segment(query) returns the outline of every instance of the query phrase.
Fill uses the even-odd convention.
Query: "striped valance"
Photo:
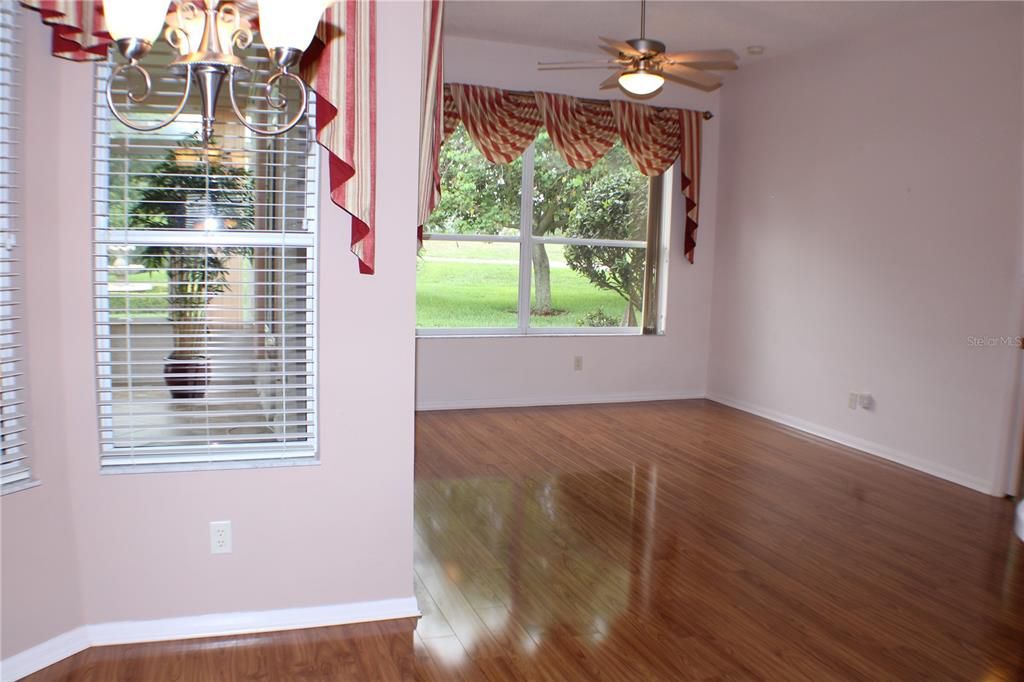
[[[594,100],[543,92],[518,92],[476,85],[448,84],[444,87],[443,128],[445,137],[451,134],[461,121],[474,144],[486,159],[493,163],[511,163],[527,149],[543,126],[547,131],[554,146],[569,166],[579,169],[591,168],[620,139],[638,170],[648,176],[660,175],[681,157],[681,185],[687,204],[684,253],[689,261],[693,262],[698,221],[702,111],[658,107],[630,102]]]
[[[332,201],[352,216],[352,250],[358,258],[360,271],[371,275],[374,270],[374,246],[376,114],[376,0],[344,0],[330,5],[326,10],[316,35],[302,59],[302,76],[317,95],[316,138],[329,153],[329,185]],[[106,58],[111,40],[104,23],[101,0],[23,0],[23,4],[40,12],[43,22],[53,28],[52,55],[78,61]],[[253,10],[256,3],[248,3],[245,7]],[[202,8],[203,0],[193,0]]]

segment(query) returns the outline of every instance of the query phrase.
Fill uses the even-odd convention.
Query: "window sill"
[[[540,337],[549,338],[566,337],[573,338],[586,337],[590,338],[613,337],[617,338],[628,337],[641,337],[645,336],[640,330],[636,328],[611,331],[600,331],[596,329],[587,329],[572,330],[538,330],[525,333],[514,330],[469,329],[465,330],[417,329],[416,334],[417,339],[435,339],[439,338],[474,339],[501,338],[499,339]],[[662,331],[654,335],[647,336],[663,336]]]
[[[276,468],[317,466],[321,463],[318,457],[307,457],[276,460],[248,461],[233,461],[197,463],[137,464],[113,464],[101,465],[100,474],[108,475],[190,472],[228,470],[263,469]]]
[[[4,487],[0,491],[0,496],[4,496],[10,494],[33,488],[41,485],[41,481],[34,479],[28,479],[30,480],[20,481],[16,483],[10,484]]]

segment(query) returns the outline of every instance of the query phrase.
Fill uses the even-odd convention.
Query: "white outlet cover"
[[[233,546],[231,521],[217,521],[209,523],[210,543],[210,550],[212,554],[222,554],[231,553]]]
[[[860,395],[854,392],[850,392],[848,396],[848,408],[856,410],[860,401]]]

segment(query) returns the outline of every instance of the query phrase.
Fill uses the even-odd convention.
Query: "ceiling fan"
[[[661,41],[645,38],[646,0],[641,0],[640,38],[623,41],[600,37],[604,44],[598,47],[614,56],[611,60],[587,62],[538,62],[539,70],[598,68],[615,68],[619,70],[600,84],[600,90],[621,86],[627,93],[638,96],[652,95],[660,89],[666,80],[707,91],[713,91],[721,86],[721,78],[707,71],[737,70],[738,55],[730,49],[666,53],[666,45]]]

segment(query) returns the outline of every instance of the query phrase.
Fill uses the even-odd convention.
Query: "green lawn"
[[[166,317],[167,299],[167,279],[166,272],[162,270],[155,271],[142,271],[129,274],[126,279],[121,273],[110,273],[110,284],[126,282],[133,284],[148,284],[153,287],[147,291],[141,291],[128,293],[120,292],[112,292],[109,296],[109,308],[114,315],[119,311],[124,312],[130,309],[135,317]]]
[[[417,325],[422,328],[513,328],[517,326],[518,243],[504,243],[427,241],[417,267]],[[613,292],[598,289],[566,265],[561,245],[546,245],[551,267],[551,283],[553,304],[558,314],[547,316],[532,315],[531,327],[579,327],[584,316],[599,309],[612,318],[620,320],[624,310],[624,301]],[[166,317],[167,273],[159,271],[130,273],[127,282],[152,284],[152,290],[128,294],[114,292],[109,299],[111,312],[124,311],[129,301],[135,317]],[[111,282],[124,282],[122,275],[114,275]]]
[[[420,328],[497,328],[517,326],[518,243],[498,243],[431,241],[427,240],[418,266],[417,281],[417,323]],[[624,302],[616,293],[598,289],[566,265],[560,245],[547,245],[547,251],[551,265],[552,303],[558,314],[549,316],[532,315],[531,327],[571,327],[586,326],[580,322],[584,316],[599,309],[613,318],[620,319],[624,310]]]

